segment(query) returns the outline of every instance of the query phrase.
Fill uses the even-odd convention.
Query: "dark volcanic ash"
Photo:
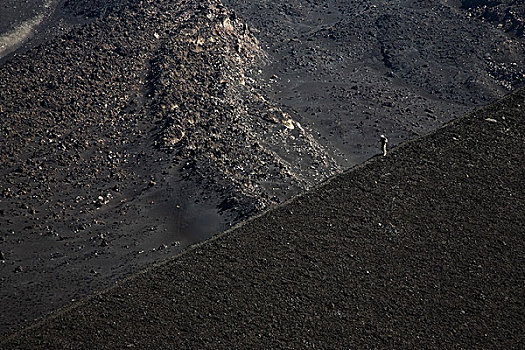
[[[2,321],[1,328],[3,332],[24,319],[35,317],[105,283],[179,250],[183,245],[221,230],[227,221],[237,220],[278,202],[338,172],[341,168],[298,121],[295,113],[285,111],[270,102],[261,89],[258,74],[267,57],[248,27],[217,1],[193,2],[143,2],[76,28],[52,41],[10,59],[0,69],[1,156],[0,217],[5,262],[2,266],[3,283],[11,287],[2,291],[2,301],[11,317]],[[192,229],[197,237],[186,237]]]
[[[524,83],[523,2],[396,0],[370,2],[362,0],[312,1],[227,1],[229,10],[218,1],[120,1],[60,0],[54,16],[44,16],[35,38],[14,55],[5,56],[0,71],[0,246],[2,292],[0,302],[3,307],[0,332],[4,332],[103,286],[227,227],[230,223],[257,212],[379,152],[377,140],[383,132],[393,144],[427,132],[481,104],[485,104]]]
[[[255,0],[251,1],[225,0],[225,4],[255,29],[259,30],[257,37],[264,43],[271,62],[265,71],[267,77],[277,75],[279,79],[268,79],[272,98],[288,108],[296,110],[302,118],[301,122],[315,131],[317,139],[330,149],[340,163],[349,166],[363,161],[378,153],[378,135],[387,134],[392,145],[422,135],[441,126],[478,106],[484,105],[523,85],[525,81],[525,39],[517,29],[525,11],[525,1],[471,1],[470,7],[460,1],[438,0],[336,0],[332,1],[278,0]],[[502,14],[496,17],[483,14],[494,12]]]

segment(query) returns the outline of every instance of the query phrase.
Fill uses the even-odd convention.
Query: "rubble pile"
[[[294,117],[267,101],[258,84],[258,71],[266,57],[247,27],[231,13],[220,7],[199,5],[191,14],[195,19],[181,22],[178,32],[182,34],[168,36],[156,52],[151,65],[151,114],[163,124],[159,142],[162,148],[176,153],[178,158],[186,162],[184,170],[203,181],[209,182],[217,191],[229,187],[228,200],[242,199],[251,203],[252,207],[247,211],[257,211],[315,183],[335,173],[340,169],[335,162],[308,132],[304,130]]]
[[[149,2],[143,1],[106,18],[98,19],[23,55],[1,67],[0,93],[2,129],[3,198],[12,198],[14,208],[37,197],[45,201],[48,209],[39,216],[55,220],[60,210],[64,217],[88,209],[72,200],[78,196],[96,201],[101,195],[105,198],[117,182],[128,180],[120,187],[129,188],[144,181],[136,171],[140,158],[147,158],[157,145],[163,152],[176,154],[170,161],[184,165],[182,176],[192,181],[202,181],[220,191],[226,201],[238,201],[247,213],[264,208],[337,172],[339,168],[310,135],[289,115],[267,101],[258,88],[256,75],[259,65],[264,64],[264,53],[245,25],[217,1],[193,2],[177,1]]]

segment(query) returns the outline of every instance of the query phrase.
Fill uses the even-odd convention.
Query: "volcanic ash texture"
[[[377,154],[379,134],[387,134],[392,145],[427,133],[479,106],[485,105],[524,85],[525,81],[525,38],[518,29],[525,13],[525,1],[471,1],[472,7],[461,6],[461,1],[437,0],[335,0],[328,1],[283,0],[224,0],[225,4],[253,27],[261,31],[256,35],[266,46],[271,62],[265,70],[273,99],[297,111],[302,118],[301,123],[315,130],[318,140],[332,150],[341,164],[351,167]],[[497,11],[498,17],[484,15],[485,11]]]
[[[432,134],[392,150],[387,157],[375,157],[365,164],[332,179],[325,184],[180,255],[37,323],[0,343],[2,349],[124,348],[153,349],[347,349],[518,349],[524,342],[523,255],[525,244],[522,219],[525,215],[523,151],[525,90],[521,90],[499,102],[452,123]]]
[[[38,316],[178,250],[184,245],[222,230],[224,226],[301,191],[339,171],[338,165],[297,121],[297,116],[269,103],[259,88],[258,74],[267,57],[248,27],[216,1],[157,1],[150,4],[144,2],[120,8],[118,13],[105,8],[109,16],[97,19],[37,48],[12,58],[0,68],[0,134],[1,138],[0,199],[0,224],[2,232],[2,281],[7,286],[0,295],[9,317],[0,320],[1,331],[15,327],[18,323]]]
[[[0,91],[0,261],[0,279],[4,288],[0,289],[0,332],[5,332],[176,252],[188,245],[225,229],[228,225],[304,189],[339,171],[339,166],[352,166],[377,154],[379,134],[387,134],[391,146],[434,129],[479,105],[487,103],[524,84],[523,1],[367,0],[308,1],[304,0],[224,0],[239,18],[216,1],[146,0],[72,0],[56,2],[47,10],[41,2],[5,0],[1,6],[13,4],[28,16],[18,19],[16,10],[0,12],[12,20],[0,23],[2,34],[34,16],[44,15],[31,40],[20,47],[17,54],[0,57]]]

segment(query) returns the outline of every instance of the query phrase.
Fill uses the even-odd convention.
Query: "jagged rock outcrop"
[[[289,114],[267,100],[262,93],[257,81],[258,68],[265,62],[266,55],[245,24],[241,23],[235,15],[221,7],[200,5],[190,14],[194,19],[181,22],[178,28],[180,35],[166,37],[152,58],[150,75],[151,115],[162,121],[163,127],[159,137],[161,148],[175,151],[179,158],[188,162],[184,169],[212,184],[218,190],[229,185],[233,193],[227,195],[242,198],[251,202],[255,211],[287,197],[293,192],[305,189],[339,170],[337,165],[309,133]]]

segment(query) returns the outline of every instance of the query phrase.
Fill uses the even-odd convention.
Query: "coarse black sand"
[[[524,343],[524,243],[523,220],[525,216],[524,187],[525,90],[520,90],[498,102],[451,123],[434,133],[396,147],[385,157],[378,156],[271,210],[93,296],[58,312],[4,339],[1,349],[36,348],[251,348],[436,348],[519,349]]]
[[[0,310],[0,334],[7,335],[54,311],[166,258],[233,225],[379,153],[378,136],[386,133],[392,145],[420,136],[525,84],[525,39],[523,33],[525,3],[518,1],[389,0],[373,2],[362,0],[297,1],[267,0],[188,1],[178,0],[70,0],[26,1],[4,0],[0,5]]]

